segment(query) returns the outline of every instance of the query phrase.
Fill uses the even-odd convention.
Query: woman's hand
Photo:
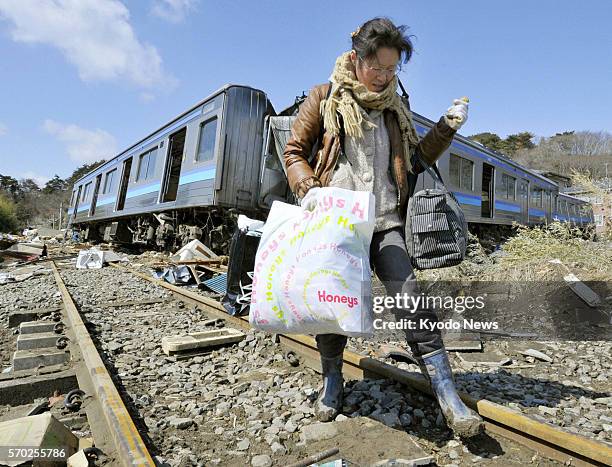
[[[469,100],[467,97],[463,97],[460,99],[455,99],[452,106],[448,108],[448,109],[444,117],[446,122],[449,126],[455,130],[459,130],[460,127],[467,121],[468,115],[468,104]]]

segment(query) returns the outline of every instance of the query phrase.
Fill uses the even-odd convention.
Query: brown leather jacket
[[[320,135],[322,120],[319,110],[321,100],[325,99],[330,85],[326,83],[314,87],[301,105],[296,119],[293,124],[290,137],[284,150],[284,159],[289,185],[294,194],[299,198],[303,198],[307,191],[314,186],[328,186],[335,169],[341,150],[340,138],[324,131],[322,144],[318,140]],[[407,170],[403,153],[404,152],[399,125],[395,116],[391,111],[384,111],[384,118],[390,140],[391,154],[390,168],[398,189],[398,208],[403,219],[409,190],[408,185]],[[449,127],[442,117],[436,124],[420,141],[416,149],[422,160],[431,165],[437,160],[450,145],[456,131]],[[308,160],[315,144],[319,145],[311,164]],[[425,169],[415,162],[413,169],[414,173],[420,173]]]

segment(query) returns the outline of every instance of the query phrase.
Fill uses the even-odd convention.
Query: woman
[[[309,191],[328,186],[372,192],[376,199],[376,218],[370,253],[370,260],[374,270],[385,286],[388,295],[418,293],[416,280],[403,238],[404,218],[408,196],[408,172],[419,173],[423,171],[418,159],[431,166],[449,146],[456,131],[467,118],[467,103],[456,99],[453,105],[421,141],[417,138],[409,108],[397,93],[397,75],[401,57],[406,64],[414,51],[410,39],[404,35],[405,26],[396,27],[388,18],[373,18],[352,34],[352,50],[338,57],[329,83],[314,87],[301,105],[283,156],[291,189],[302,202]],[[473,436],[482,430],[482,420],[476,413],[465,406],[456,393],[449,363],[439,332],[424,328],[406,332],[406,338],[425,375],[429,379],[448,425],[460,436]],[[346,336],[331,334],[316,335],[323,373],[323,386],[316,403],[317,417],[322,421],[332,420],[341,411],[343,399],[342,354],[347,341]],[[437,321],[436,314],[428,310],[418,310],[414,313],[394,309],[396,318]],[[315,145],[318,149],[310,165],[308,160]]]

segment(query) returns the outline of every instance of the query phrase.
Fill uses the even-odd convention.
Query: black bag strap
[[[439,170],[435,164],[430,166],[424,162],[417,151],[415,151],[413,158],[420,163],[436,183],[440,184],[442,188],[445,192],[450,194],[454,197],[451,191],[448,190]],[[416,189],[416,185],[418,180],[418,174],[411,173],[408,174],[409,198],[413,196]]]
[[[407,100],[409,97],[409,96],[404,87],[401,81],[398,76],[398,83],[400,88],[402,92],[402,97],[406,98]]]
[[[447,192],[448,190],[436,164],[430,165],[426,164],[420,156],[418,152],[419,151],[415,151],[415,157],[421,165],[425,169],[435,182],[439,183]]]

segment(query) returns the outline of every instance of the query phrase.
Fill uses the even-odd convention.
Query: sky
[[[409,27],[416,53],[399,75],[410,96],[412,110],[436,121],[457,97],[470,97],[469,118],[459,133],[469,135],[487,131],[503,136],[527,130],[540,137],[571,130],[612,131],[612,0],[507,0],[369,1],[324,1],[86,0],[0,0],[0,174],[33,179],[42,184],[56,174],[65,179],[80,164],[114,156],[227,83],[244,84],[265,91],[277,111],[289,106],[298,94],[328,80],[337,56],[350,48],[350,33],[367,20],[380,15]]]

